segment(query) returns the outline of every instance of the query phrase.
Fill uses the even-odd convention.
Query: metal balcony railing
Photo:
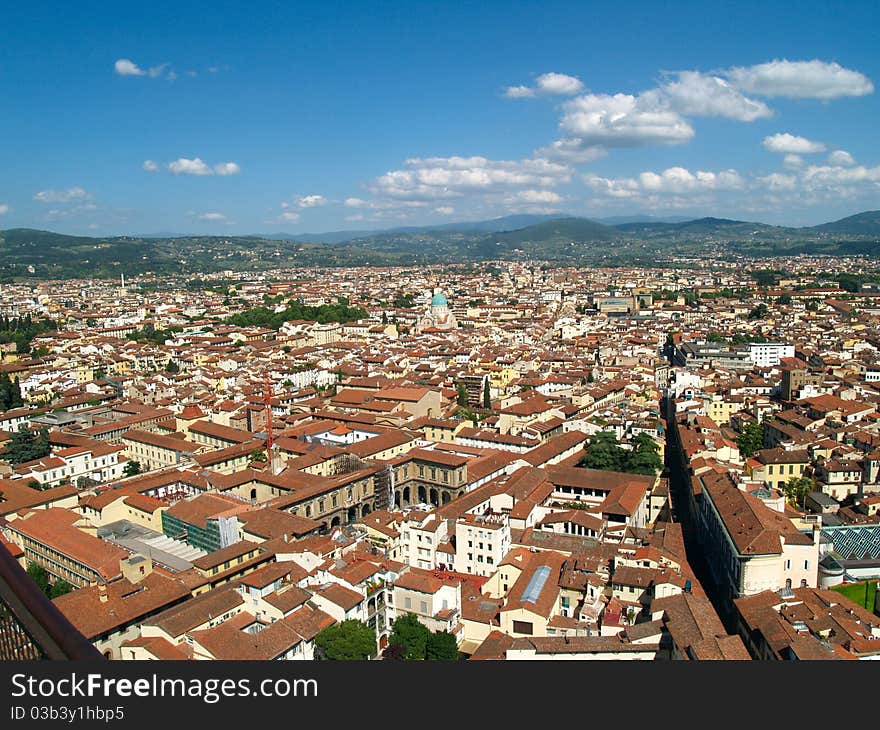
[[[49,600],[6,549],[0,547],[0,660],[6,661],[25,660],[102,660],[102,655],[69,621],[53,603]]]

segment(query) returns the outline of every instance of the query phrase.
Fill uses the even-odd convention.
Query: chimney
[[[108,599],[106,588],[106,584],[99,584],[98,589],[99,599],[101,603],[106,603]]]

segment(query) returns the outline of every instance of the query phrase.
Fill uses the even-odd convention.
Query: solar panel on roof
[[[550,574],[550,566],[540,566],[531,577],[522,598],[523,602],[536,603],[539,596]]]

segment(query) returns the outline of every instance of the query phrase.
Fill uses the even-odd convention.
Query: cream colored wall
[[[155,512],[151,514],[124,504],[125,497],[120,497],[119,499],[108,505],[100,512],[100,516],[94,516],[92,512],[88,514],[96,525],[105,525],[122,519],[124,519],[162,533],[162,524],[161,515],[168,507],[161,507]]]
[[[510,589],[518,579],[522,572],[518,567],[511,565],[504,565],[491,575],[489,579],[482,587],[482,593],[492,598],[500,598],[506,596]],[[504,584],[508,586],[506,592],[503,588]]]
[[[799,588],[802,580],[806,580],[809,587],[816,587],[818,579],[818,573],[819,551],[818,544],[805,546],[801,545],[785,544],[783,550],[783,586],[786,578],[791,578],[793,588]],[[785,570],[785,560],[791,560],[790,568]],[[804,567],[806,561],[807,567]]]
[[[500,629],[502,632],[511,636],[546,636],[548,619],[544,617],[521,608],[519,609],[502,611],[500,615],[501,624]],[[532,622],[533,633],[529,635],[517,633],[513,629],[514,621]],[[558,598],[557,604],[551,612],[551,616],[558,612]]]
[[[462,621],[464,629],[464,637],[463,641],[471,641],[477,643],[482,643],[488,636],[491,631],[498,628],[489,624],[466,619]]]

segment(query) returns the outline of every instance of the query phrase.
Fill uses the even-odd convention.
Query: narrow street
[[[681,459],[671,428],[666,429],[665,465],[668,469],[669,483],[673,521],[681,524],[687,559],[696,576],[725,626],[730,633],[735,633],[734,619],[732,607],[728,602],[721,599],[708,565],[704,552],[699,543],[695,520],[696,516],[690,513],[690,488],[688,476],[681,467]]]

